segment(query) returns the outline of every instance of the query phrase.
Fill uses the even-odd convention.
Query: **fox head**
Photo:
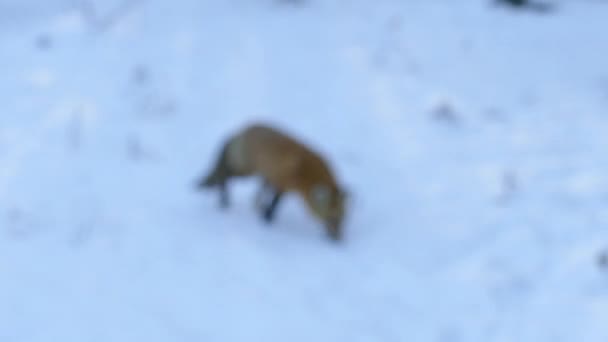
[[[313,212],[324,224],[330,238],[335,241],[341,240],[342,236],[342,223],[345,213],[345,203],[347,199],[347,196],[345,191],[336,186],[331,186],[323,184],[314,185],[307,195],[307,200]]]

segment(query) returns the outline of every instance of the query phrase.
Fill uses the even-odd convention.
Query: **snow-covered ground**
[[[368,341],[505,342],[608,341],[608,271],[599,270],[596,256],[608,246],[608,2],[587,0],[559,2],[559,10],[546,16],[495,8],[486,1],[311,0],[300,6],[270,0],[97,1],[75,7],[72,0],[0,0],[0,342],[99,341]],[[222,140],[233,131],[256,119],[282,127],[324,153],[352,194],[344,244],[332,244],[295,196],[287,197],[271,227],[262,224],[251,203],[258,182],[248,179],[231,186],[235,204],[227,213],[218,210],[216,193],[195,191],[192,184],[210,168]]]

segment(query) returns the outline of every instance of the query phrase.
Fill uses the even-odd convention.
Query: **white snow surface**
[[[511,342],[608,341],[608,271],[598,267],[597,257],[608,245],[608,2],[560,0],[556,11],[546,15],[497,8],[482,0],[309,0],[299,4],[270,0],[142,0],[136,1],[0,0],[0,342],[193,341],[362,341]],[[323,154],[351,194],[343,244],[333,244],[295,195],[286,197],[272,226],[264,225],[252,203],[258,181],[249,179],[231,183],[233,206],[226,211],[219,210],[217,192],[195,190],[194,183],[211,168],[221,143],[230,134],[253,121],[267,122],[288,131]]]

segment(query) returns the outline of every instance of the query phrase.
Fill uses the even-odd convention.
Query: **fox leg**
[[[282,198],[283,192],[279,191],[275,191],[270,201],[267,206],[264,210],[263,213],[263,217],[266,222],[272,222],[275,214],[276,208]]]
[[[256,206],[261,213],[263,219],[267,222],[271,222],[274,218],[275,211],[278,204],[279,203],[283,193],[282,191],[278,190],[270,184],[267,180],[263,180],[262,185],[256,196]]]

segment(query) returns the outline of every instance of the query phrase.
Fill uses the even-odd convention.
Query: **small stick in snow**
[[[140,4],[144,0],[124,0],[116,9],[105,15],[101,15],[93,3],[88,0],[82,0],[79,4],[82,15],[89,25],[90,25],[96,30],[101,33],[113,27],[122,19],[132,12],[135,7]]]
[[[494,3],[498,5],[502,5],[509,6],[516,9],[525,9],[533,11],[539,13],[547,13],[553,11],[555,7],[551,3],[530,1],[528,0],[495,0]]]
[[[598,260],[598,265],[600,268],[601,269],[605,271],[608,271],[608,251],[604,251],[599,255]]]
[[[431,117],[435,120],[453,125],[456,125],[460,123],[461,119],[458,113],[452,104],[447,100],[441,100],[433,106],[435,107],[431,109]]]

